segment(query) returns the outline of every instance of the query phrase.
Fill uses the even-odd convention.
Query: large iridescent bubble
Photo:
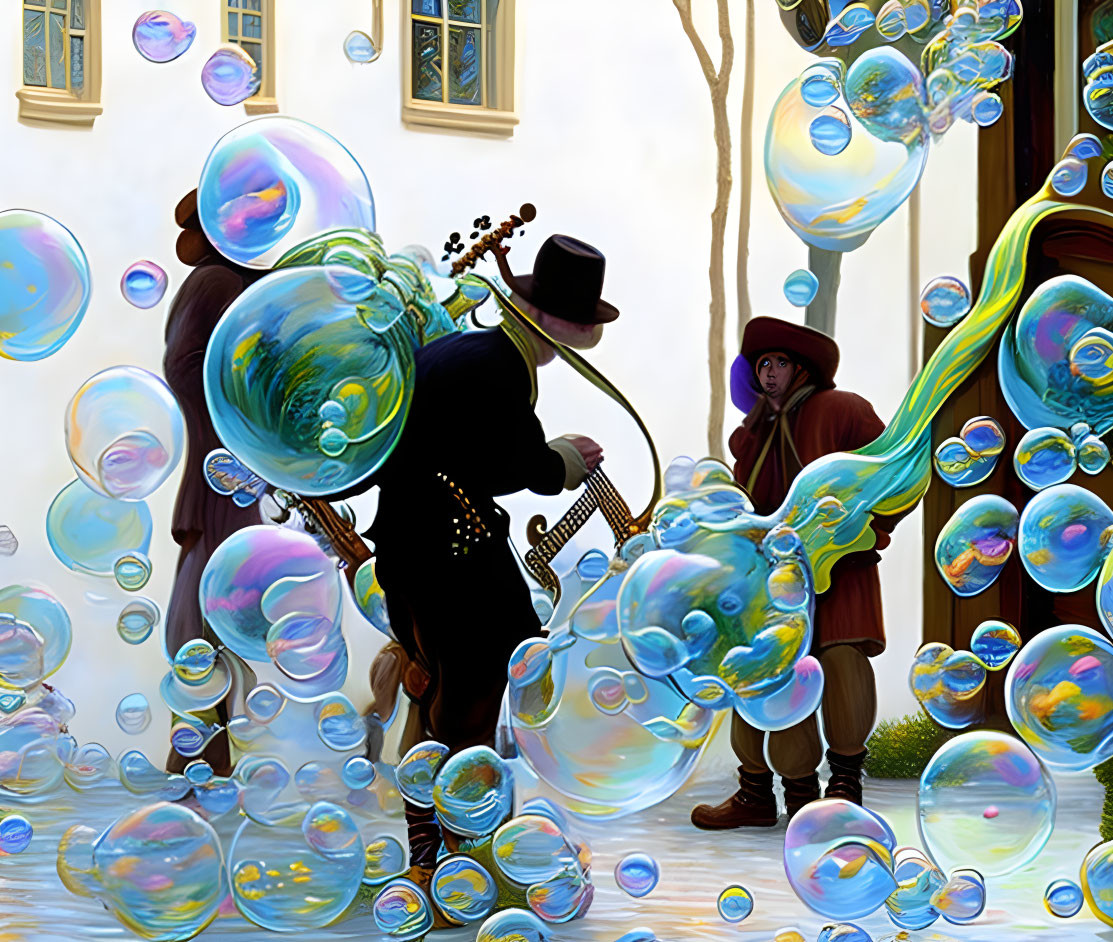
[[[1081,888],[1086,902],[1093,915],[1107,925],[1113,926],[1113,840],[1094,846],[1085,857],[1080,869],[1080,878]]]
[[[476,746],[464,750],[449,758],[438,771],[432,793],[432,799],[440,820],[454,833],[476,838],[492,833],[511,813],[514,801],[513,776],[509,767],[493,750],[485,746]]]
[[[1017,733],[1040,758],[1054,769],[1076,771],[1089,769],[1113,755],[1113,643],[1094,630],[1078,625],[1063,625],[1042,631],[1024,646],[1012,662],[1006,677],[1006,705],[1010,721]]]
[[[921,775],[918,800],[919,814],[918,823],[925,850],[940,868],[974,867],[989,877],[1009,873],[1033,861],[1045,845],[1053,827],[1056,802],[1055,784],[1039,759],[1019,739],[990,730],[962,734],[941,746]]]
[[[54,353],[64,345],[77,329],[89,304],[91,287],[88,259],[73,234],[53,218],[37,212],[25,210],[0,211],[0,357],[25,361],[40,360]]]
[[[228,891],[220,842],[212,826],[188,808],[163,801],[125,814],[98,836],[87,827],[75,826],[64,835],[58,850],[58,873],[69,889],[95,896],[127,927],[146,939],[167,942],[191,939],[211,923]]]
[[[1029,297],[1018,316],[1009,323],[1001,342],[998,361],[999,382],[1009,404],[1018,419],[1028,428],[1051,427],[1066,429],[1079,422],[1086,422],[1099,436],[1113,428],[1113,299],[1087,280],[1075,275],[1063,275],[1044,282]]]
[[[319,232],[346,227],[375,230],[374,200],[365,174],[350,152],[329,134],[306,122],[285,116],[265,116],[243,124],[220,139],[205,162],[198,189],[198,210],[202,226],[213,245],[230,260],[249,267],[268,268],[285,251]]]
[[[1019,517],[1013,505],[1002,497],[991,494],[983,494],[968,500],[958,508],[939,534],[935,548],[935,563],[940,574],[957,596],[972,596],[984,591],[998,578],[1016,543]]]
[[[863,124],[842,92],[843,65],[835,59],[823,59],[791,83],[780,96],[771,113],[765,144],[765,169],[767,182],[781,215],[798,236],[813,246],[838,251],[849,251],[863,244],[876,227],[904,201],[920,178],[928,156],[927,134],[914,123],[902,131],[903,137],[879,137]],[[848,145],[835,155],[824,154],[815,148],[809,134],[813,121],[833,108],[847,121],[851,133]],[[801,89],[811,71],[828,69],[840,94],[827,105],[810,105]],[[906,80],[913,83],[914,65]]]
[[[47,511],[46,527],[48,542],[56,557],[69,568],[78,572],[109,576],[113,575],[116,562],[126,553],[136,550],[146,553],[150,545],[154,525],[149,509],[143,501],[125,501],[108,498],[96,493],[79,480],[75,480],[59,492]]]
[[[888,823],[874,812],[841,799],[824,799],[810,804],[791,818],[785,835],[784,866],[790,885],[800,899],[813,910],[827,917],[840,920],[857,918],[874,912],[898,888],[892,870],[897,841]]]
[[[65,412],[65,438],[69,457],[81,480],[92,489],[107,497],[129,500],[140,500],[150,495],[174,470],[184,450],[184,420],[176,399],[164,381],[149,371],[133,366],[118,366],[99,372],[86,381],[72,397]]]
[[[1041,491],[1030,500],[1021,514],[1017,544],[1021,561],[1029,575],[1044,588],[1053,592],[1071,592],[1083,588],[1095,579],[1109,549],[1109,542],[1113,535],[1113,511],[1098,497],[1090,491],[1072,484],[1060,484]]]
[[[58,670],[69,653],[72,637],[71,621],[64,606],[46,590],[22,585],[12,585],[0,589],[0,688],[27,690]]]

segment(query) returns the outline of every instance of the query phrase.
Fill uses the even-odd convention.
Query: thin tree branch
[[[737,284],[738,324],[736,341],[740,348],[743,333],[746,325],[753,315],[749,286],[748,267],[749,255],[748,244],[751,225],[753,173],[752,174],[755,70],[755,0],[747,0],[742,104],[740,138],[740,208],[736,276]]]

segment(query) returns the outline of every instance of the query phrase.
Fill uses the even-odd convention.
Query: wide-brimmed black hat
[[[600,299],[605,269],[605,258],[595,247],[569,236],[553,234],[542,244],[535,259],[532,273],[528,275],[513,275],[503,253],[497,254],[497,262],[503,279],[512,290],[535,307],[550,315],[575,324],[590,325],[611,322],[619,316],[619,309]]]

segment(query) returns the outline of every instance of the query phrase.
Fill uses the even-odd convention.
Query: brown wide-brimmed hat
[[[179,235],[176,242],[176,255],[183,264],[196,266],[206,259],[218,254],[203,232],[197,208],[197,192],[195,188],[179,201],[174,212],[176,225],[183,230]]]
[[[755,368],[761,354],[771,351],[779,351],[790,355],[808,368],[816,385],[831,386],[839,363],[840,355],[837,343],[824,333],[809,327],[767,316],[758,316],[747,322],[743,336],[740,354],[750,365],[751,369]]]
[[[535,259],[532,273],[528,275],[513,275],[502,252],[496,256],[501,276],[510,288],[533,306],[550,315],[575,324],[590,325],[612,322],[620,315],[618,309],[601,299],[605,262],[604,255],[592,246],[567,235],[552,235],[542,244]]]

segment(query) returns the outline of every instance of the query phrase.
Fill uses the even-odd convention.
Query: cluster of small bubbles
[[[448,747],[433,741],[427,741],[416,745],[409,750],[396,767],[395,772],[398,788],[407,801],[419,806],[429,808],[434,806],[433,790],[437,773],[449,755]]]
[[[365,867],[362,882],[369,885],[381,885],[404,871],[406,866],[406,850],[397,839],[388,835],[373,838],[367,842],[365,849]]]
[[[196,36],[196,26],[191,22],[182,20],[174,14],[163,10],[147,11],[140,15],[135,22],[132,33],[133,43],[137,51],[147,60],[158,63],[169,62],[179,57],[190,48]]]
[[[938,571],[954,592],[963,597],[977,595],[996,581],[1016,544],[1020,518],[1014,506],[1002,497],[990,494],[983,494],[970,499],[960,506],[940,532],[935,545],[935,560]]]
[[[20,853],[28,846],[33,836],[33,828],[31,824],[24,816],[12,813],[0,818],[0,855],[12,855]]]
[[[810,271],[806,269],[798,269],[787,276],[784,283],[784,294],[789,303],[797,307],[805,307],[811,303],[817,292],[819,285],[817,277]]]
[[[135,693],[124,696],[118,703],[115,714],[117,724],[121,730],[130,735],[136,735],[147,729],[151,721],[151,712],[148,700],[142,693]]]
[[[963,734],[944,744],[931,759],[921,776],[918,795],[919,829],[925,848],[937,866],[976,866],[979,872],[994,876],[1012,872],[1034,860],[1049,839],[1054,819],[1056,794],[1052,779],[1038,758],[1019,740],[999,732],[983,731]],[[984,813],[991,805],[998,812],[990,817]]]
[[[277,688],[270,684],[264,683],[253,688],[247,695],[245,699],[245,712],[254,722],[265,725],[274,719],[282,709],[286,702],[286,698]]]
[[[1099,844],[1090,850],[1084,859],[1080,869],[1080,882],[1084,898],[1094,916],[1108,925],[1113,926],[1113,841]]]
[[[813,910],[829,918],[840,920],[857,918],[874,912],[898,888],[892,870],[896,839],[887,822],[874,812],[841,799],[824,799],[810,804],[792,817],[785,835],[784,863],[789,882],[796,895]]]
[[[971,635],[970,650],[990,671],[1000,670],[1007,666],[1022,646],[1022,640],[1020,634],[1011,624],[991,618],[979,624]]]
[[[1092,475],[1098,474],[1110,464],[1110,452],[1108,446],[1095,434],[1087,423],[1079,422],[1070,427],[1070,436],[1075,448],[1077,466],[1085,473]],[[1100,344],[1102,362],[1099,368],[1104,378],[1111,375],[1110,364],[1113,360],[1113,333]],[[1097,343],[1088,347],[1093,350]],[[1084,342],[1080,341],[1076,348]]]
[[[1054,916],[1061,918],[1070,918],[1077,914],[1081,909],[1084,902],[1084,896],[1081,887],[1069,879],[1058,879],[1051,882],[1046,888],[1044,894],[1044,905],[1048,912]]]
[[[461,751],[439,765],[435,774],[435,782],[431,792],[431,799],[440,820],[454,833],[476,838],[492,833],[512,812],[514,796],[512,772],[506,763],[491,749],[485,746],[475,746]]]
[[[987,416],[978,416],[967,421],[962,427],[958,437],[949,438],[940,443],[933,455],[933,463],[937,473],[943,481],[953,487],[969,487],[983,482],[994,471],[1006,441],[1004,431],[998,422]]]
[[[65,413],[65,438],[68,455],[81,480],[91,489],[106,497],[135,501],[143,499],[155,491],[174,470],[183,453],[185,438],[184,420],[177,401],[164,380],[149,371],[133,366],[117,366],[101,371],[85,381],[70,400]]]
[[[624,855],[615,866],[614,875],[617,885],[630,896],[638,898],[646,896],[654,890],[660,878],[660,868],[658,862],[651,856],[641,853]]]
[[[925,287],[920,297],[920,306],[923,318],[928,323],[936,327],[949,328],[961,321],[971,309],[972,301],[970,290],[964,282],[954,276],[941,276],[931,280]]]
[[[1033,490],[1037,491],[1065,481],[1072,476],[1077,466],[1077,451],[1072,438],[1059,429],[1047,427],[1029,430],[1018,443],[1013,458],[1014,469],[1020,480]]]
[[[150,578],[152,571],[151,563],[145,554],[138,551],[134,551],[120,556],[113,565],[113,575],[118,586],[127,591],[138,591],[146,585]]]
[[[125,270],[120,283],[121,291],[125,299],[134,306],[141,309],[149,309],[158,304],[164,296],[168,282],[167,273],[157,264],[148,260],[141,260],[132,264]]]
[[[1113,129],[1113,62],[1113,47],[1106,43],[1084,61],[1082,68],[1086,84],[1083,90],[1083,100],[1087,111],[1096,122],[1106,129]]]
[[[153,530],[152,516],[145,502],[117,500],[96,493],[79,480],[74,480],[60,491],[48,508],[46,524],[48,542],[59,561],[72,570],[95,575],[112,575],[116,561],[128,551],[146,552],[149,548]]]
[[[872,937],[864,930],[852,923],[839,923],[837,924],[829,924],[822,927],[817,938],[817,942],[873,942]],[[899,3],[899,0],[890,1]]]
[[[818,152],[827,156],[835,156],[843,152],[850,143],[851,131],[849,118],[843,110],[833,105],[825,109],[810,122],[809,135],[812,145]]]
[[[72,637],[71,621],[65,607],[45,589],[17,584],[0,588],[0,688],[27,690],[58,670],[69,653]]]
[[[434,916],[432,908],[425,894],[418,885],[404,877],[390,881],[376,896],[373,906],[373,916],[375,924],[387,937],[402,942],[422,938],[433,928]]]
[[[202,68],[201,79],[202,86],[211,99],[218,104],[228,106],[237,104],[256,94],[261,86],[261,74],[251,56],[238,45],[226,44],[213,53]]]
[[[1081,771],[1091,768],[1113,755],[1113,644],[1098,632],[1080,625],[1062,625],[1042,631],[1026,644],[1014,659],[1006,677],[1006,705],[1009,719],[1016,732],[1041,759],[1056,770]]]
[[[509,908],[491,916],[480,926],[475,942],[554,942],[545,924],[530,911],[516,908]]]
[[[25,210],[7,210],[0,213],[0,309],[0,357],[23,361],[40,360],[54,353],[64,345],[77,329],[89,305],[91,286],[88,260],[73,234],[56,220],[43,214]]]
[[[13,556],[18,549],[19,543],[10,527],[4,525],[0,525],[0,556]]]
[[[158,606],[150,599],[142,597],[128,602],[121,610],[116,623],[117,633],[122,640],[131,645],[136,645],[145,641],[159,623],[161,616]]]
[[[345,54],[349,61],[355,63],[367,63],[373,61],[378,57],[380,51],[375,45],[369,34],[359,30],[354,30],[347,35],[343,46]]]
[[[1083,588],[1096,578],[1107,554],[1109,540],[1113,532],[1113,511],[1098,497],[1090,491],[1072,484],[1059,484],[1041,491],[1029,501],[1020,517],[1018,543],[1019,555],[1027,573],[1044,588],[1053,592],[1070,592]]]
[[[914,658],[909,676],[909,685],[914,695],[926,712],[940,725],[952,729],[960,729],[984,719],[984,708],[981,697],[977,696],[985,686],[986,666],[974,655],[965,651],[956,651],[942,642],[931,642],[922,646]]]
[[[434,904],[450,919],[459,923],[469,923],[485,918],[495,906],[499,893],[498,887],[491,875],[478,861],[466,856],[453,856],[442,860],[438,865],[432,879],[430,890]]]
[[[494,834],[491,845],[495,863],[502,875],[527,888],[527,900],[532,910],[548,922],[563,922],[583,912],[591,902],[593,889],[587,877],[586,868],[590,866],[590,851],[585,847],[575,847],[563,833],[561,827],[547,817],[536,815],[520,815],[500,827]]]
[[[743,921],[752,913],[754,906],[754,901],[750,892],[741,885],[731,885],[722,890],[717,899],[717,907],[720,917],[725,921],[731,923],[738,923]]]

